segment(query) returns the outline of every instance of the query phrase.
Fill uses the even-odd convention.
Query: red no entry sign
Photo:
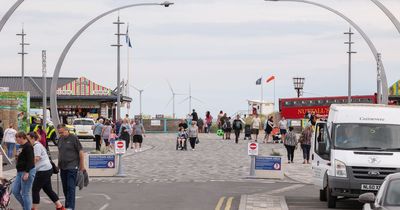
[[[115,144],[115,154],[124,154],[126,151],[125,145],[125,141],[116,141]]]
[[[258,143],[253,142],[249,142],[251,143],[248,143],[248,155],[250,155],[254,156],[258,155]]]
[[[120,141],[118,142],[117,143],[117,148],[119,148],[120,149],[124,147],[124,143]]]
[[[257,144],[253,143],[250,144],[250,149],[254,150],[257,149]]]

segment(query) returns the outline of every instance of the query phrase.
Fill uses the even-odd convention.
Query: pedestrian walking
[[[141,152],[142,150],[142,146],[143,140],[145,136],[145,131],[144,127],[141,123],[140,120],[136,119],[135,121],[135,125],[132,128],[133,142],[132,146],[134,146],[135,152]]]
[[[217,117],[217,121],[218,129],[221,129],[223,124],[221,121],[221,119],[224,115],[223,111],[221,110],[218,115]]]
[[[129,147],[130,141],[131,127],[128,120],[124,118],[123,123],[120,128],[119,134],[119,138],[125,141],[126,149],[130,148]]]
[[[224,124],[223,127],[225,135],[225,139],[228,140],[230,140],[230,137],[232,130],[231,118],[229,116],[228,118],[224,120]]]
[[[205,120],[206,126],[205,124],[206,128],[205,133],[210,133],[211,128],[212,124],[213,117],[211,116],[210,111],[207,111],[206,113]]]
[[[280,121],[279,122],[279,127],[282,140],[283,141],[285,141],[285,135],[286,137],[288,123],[286,119],[284,118],[286,117],[282,117]]]
[[[76,136],[69,133],[69,131],[64,124],[60,124],[57,128],[60,136],[58,146],[59,153],[58,158],[58,166],[60,169],[60,173],[63,191],[65,199],[65,209],[75,210],[76,185],[78,170],[85,171],[84,160],[84,153],[81,144],[79,140]]]
[[[33,147],[27,138],[26,134],[24,132],[20,132],[16,134],[16,141],[20,146],[20,151],[18,151],[17,162],[16,167],[17,171],[17,175],[12,189],[12,192],[14,196],[21,205],[23,210],[31,210],[32,206],[32,193],[31,195],[32,186],[35,176],[36,171],[35,169],[34,156],[34,152]]]
[[[274,125],[273,118],[273,116],[271,116],[265,121],[264,125],[264,129],[265,133],[264,142],[265,143],[269,142],[270,134],[272,133]]]
[[[227,114],[225,112],[222,117],[220,119],[221,128],[219,129],[222,129],[225,133],[225,129],[224,126],[226,126],[225,122],[228,120]],[[222,139],[224,140],[225,139],[225,135],[222,135]]]
[[[109,137],[110,146],[110,150],[113,150],[114,148],[115,142],[117,139],[117,135],[114,127],[112,127]]]
[[[107,120],[106,120],[104,125],[102,129],[101,137],[103,140],[107,149],[108,151],[110,146],[109,137],[111,133],[112,128],[109,121]]]
[[[233,122],[233,128],[235,135],[235,143],[238,144],[238,142],[241,130],[243,129],[242,120],[240,119],[240,115],[237,115],[235,120]]]
[[[49,150],[46,137],[46,131],[44,130],[43,129],[42,125],[38,125],[40,126],[37,126],[37,130],[36,131],[40,138],[39,142],[49,151]]]
[[[199,133],[203,133],[204,131],[204,120],[201,118],[199,118],[197,122],[198,130],[199,128]]]
[[[309,164],[310,162],[310,157],[311,141],[313,130],[312,125],[308,126],[307,126],[303,131],[300,137],[299,142],[303,151],[303,160],[304,158],[303,164]]]
[[[104,122],[102,118],[97,121],[97,122],[93,127],[93,133],[95,137],[96,146],[96,150],[100,151],[101,147],[101,141],[103,126],[104,128],[103,122]]]
[[[195,152],[195,148],[196,142],[198,138],[198,128],[196,124],[196,121],[193,121],[191,126],[189,127],[188,131],[189,141],[193,152],[194,150]]]
[[[294,163],[294,154],[296,147],[298,143],[296,135],[293,131],[293,127],[291,125],[289,128],[289,132],[288,132],[284,141],[284,145],[287,151],[288,161],[288,163]]]
[[[8,128],[4,131],[4,134],[3,139],[7,149],[7,156],[11,159],[14,155],[14,150],[16,147],[16,136],[17,132],[14,128],[14,124],[10,123]]]
[[[256,115],[254,116],[251,123],[252,127],[252,132],[255,137],[256,138],[254,138],[257,143],[261,122],[261,120],[258,115],[259,114],[254,114]]]
[[[33,146],[34,152],[34,157],[36,172],[32,187],[32,198],[33,202],[32,206],[32,210],[38,210],[38,206],[40,203],[40,192],[42,189],[54,204],[55,204],[56,210],[65,210],[59,199],[58,195],[54,192],[52,188],[51,177],[53,173],[53,168],[48,155],[46,148],[42,145],[40,141],[41,138],[38,132],[30,132],[27,137],[29,141]]]
[[[191,118],[192,116],[192,121],[196,121],[197,122],[199,118],[198,119],[198,115],[197,113],[194,108],[192,111]]]

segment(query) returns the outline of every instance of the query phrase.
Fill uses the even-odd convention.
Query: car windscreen
[[[336,124],[334,127],[334,144],[335,148],[339,149],[358,150],[368,150],[387,151],[391,150],[396,151],[400,151],[400,125],[373,124]]]
[[[391,206],[400,206],[400,179],[395,180],[391,181],[389,185],[388,184],[388,189],[386,194],[386,198],[385,201],[386,205]]]
[[[90,126],[94,125],[93,121],[89,120],[75,120],[73,123],[73,125],[92,125]]]

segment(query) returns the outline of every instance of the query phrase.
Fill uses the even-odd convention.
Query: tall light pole
[[[299,98],[302,94],[302,91],[304,87],[305,78],[303,77],[294,77],[293,79],[294,89],[295,89],[297,93],[297,97]]]
[[[379,0],[370,0],[379,7],[386,15],[394,25],[400,34],[400,23],[398,19],[394,16],[392,12],[385,7]]]
[[[349,28],[349,31],[344,33],[344,34],[349,36],[349,41],[344,43],[347,44],[349,48],[348,49],[348,83],[348,103],[349,103],[353,102],[351,100],[351,67],[352,61],[351,63],[352,54],[357,53],[354,51],[352,51],[352,44],[353,46],[354,42],[352,42],[352,35],[354,35],[354,34],[351,30],[351,28]]]
[[[16,34],[17,36],[21,36],[21,44],[20,42],[21,48],[21,52],[17,53],[21,55],[21,68],[22,86],[22,91],[25,91],[25,59],[25,55],[29,53],[26,53],[25,50],[25,46],[28,45],[29,45],[29,43],[25,43],[25,36],[28,35],[24,33],[24,29],[22,27],[22,32],[20,34]]]
[[[175,3],[166,2],[160,3],[147,3],[131,4],[113,9],[102,14],[96,17],[90,21],[79,30],[72,38],[68,43],[62,52],[59,58],[54,71],[51,84],[50,93],[50,104],[53,124],[56,126],[60,123],[57,107],[57,86],[60,73],[62,65],[71,47],[84,31],[94,23],[100,19],[114,12],[124,9],[139,6],[160,6],[168,7]]]
[[[121,75],[120,66],[120,49],[122,45],[120,43],[120,36],[126,35],[120,33],[120,25],[125,24],[122,22],[120,22],[120,17],[118,16],[117,22],[114,22],[112,23],[117,25],[117,33],[115,34],[117,37],[117,44],[110,46],[117,47],[117,120],[120,120],[121,118],[120,110],[121,108],[121,89],[119,83],[120,85],[120,73]]]
[[[367,35],[361,28],[345,15],[334,9],[324,5],[318,3],[305,0],[263,0],[265,1],[296,2],[304,3],[313,5],[327,10],[339,16],[348,22],[363,38],[367,43],[376,61],[376,62],[380,62],[381,70],[381,79],[379,79],[377,71],[377,86],[382,88],[380,92],[377,91],[378,97],[378,103],[388,104],[388,85],[386,75],[382,61],[378,59],[378,52],[375,46]]]
[[[19,6],[25,1],[23,0],[19,0],[11,7],[10,8],[2,18],[0,21],[0,32],[1,32],[4,26],[8,20]]]

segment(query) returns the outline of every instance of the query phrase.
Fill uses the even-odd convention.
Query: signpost
[[[251,176],[255,176],[255,158],[258,154],[258,143],[254,142],[249,142],[248,145],[248,154],[251,158],[250,177]]]
[[[118,172],[116,176],[123,177],[127,176],[123,173],[122,159],[122,155],[126,153],[126,148],[125,141],[115,141],[115,147],[114,145],[115,150],[115,154],[118,155],[119,162],[118,167]]]

